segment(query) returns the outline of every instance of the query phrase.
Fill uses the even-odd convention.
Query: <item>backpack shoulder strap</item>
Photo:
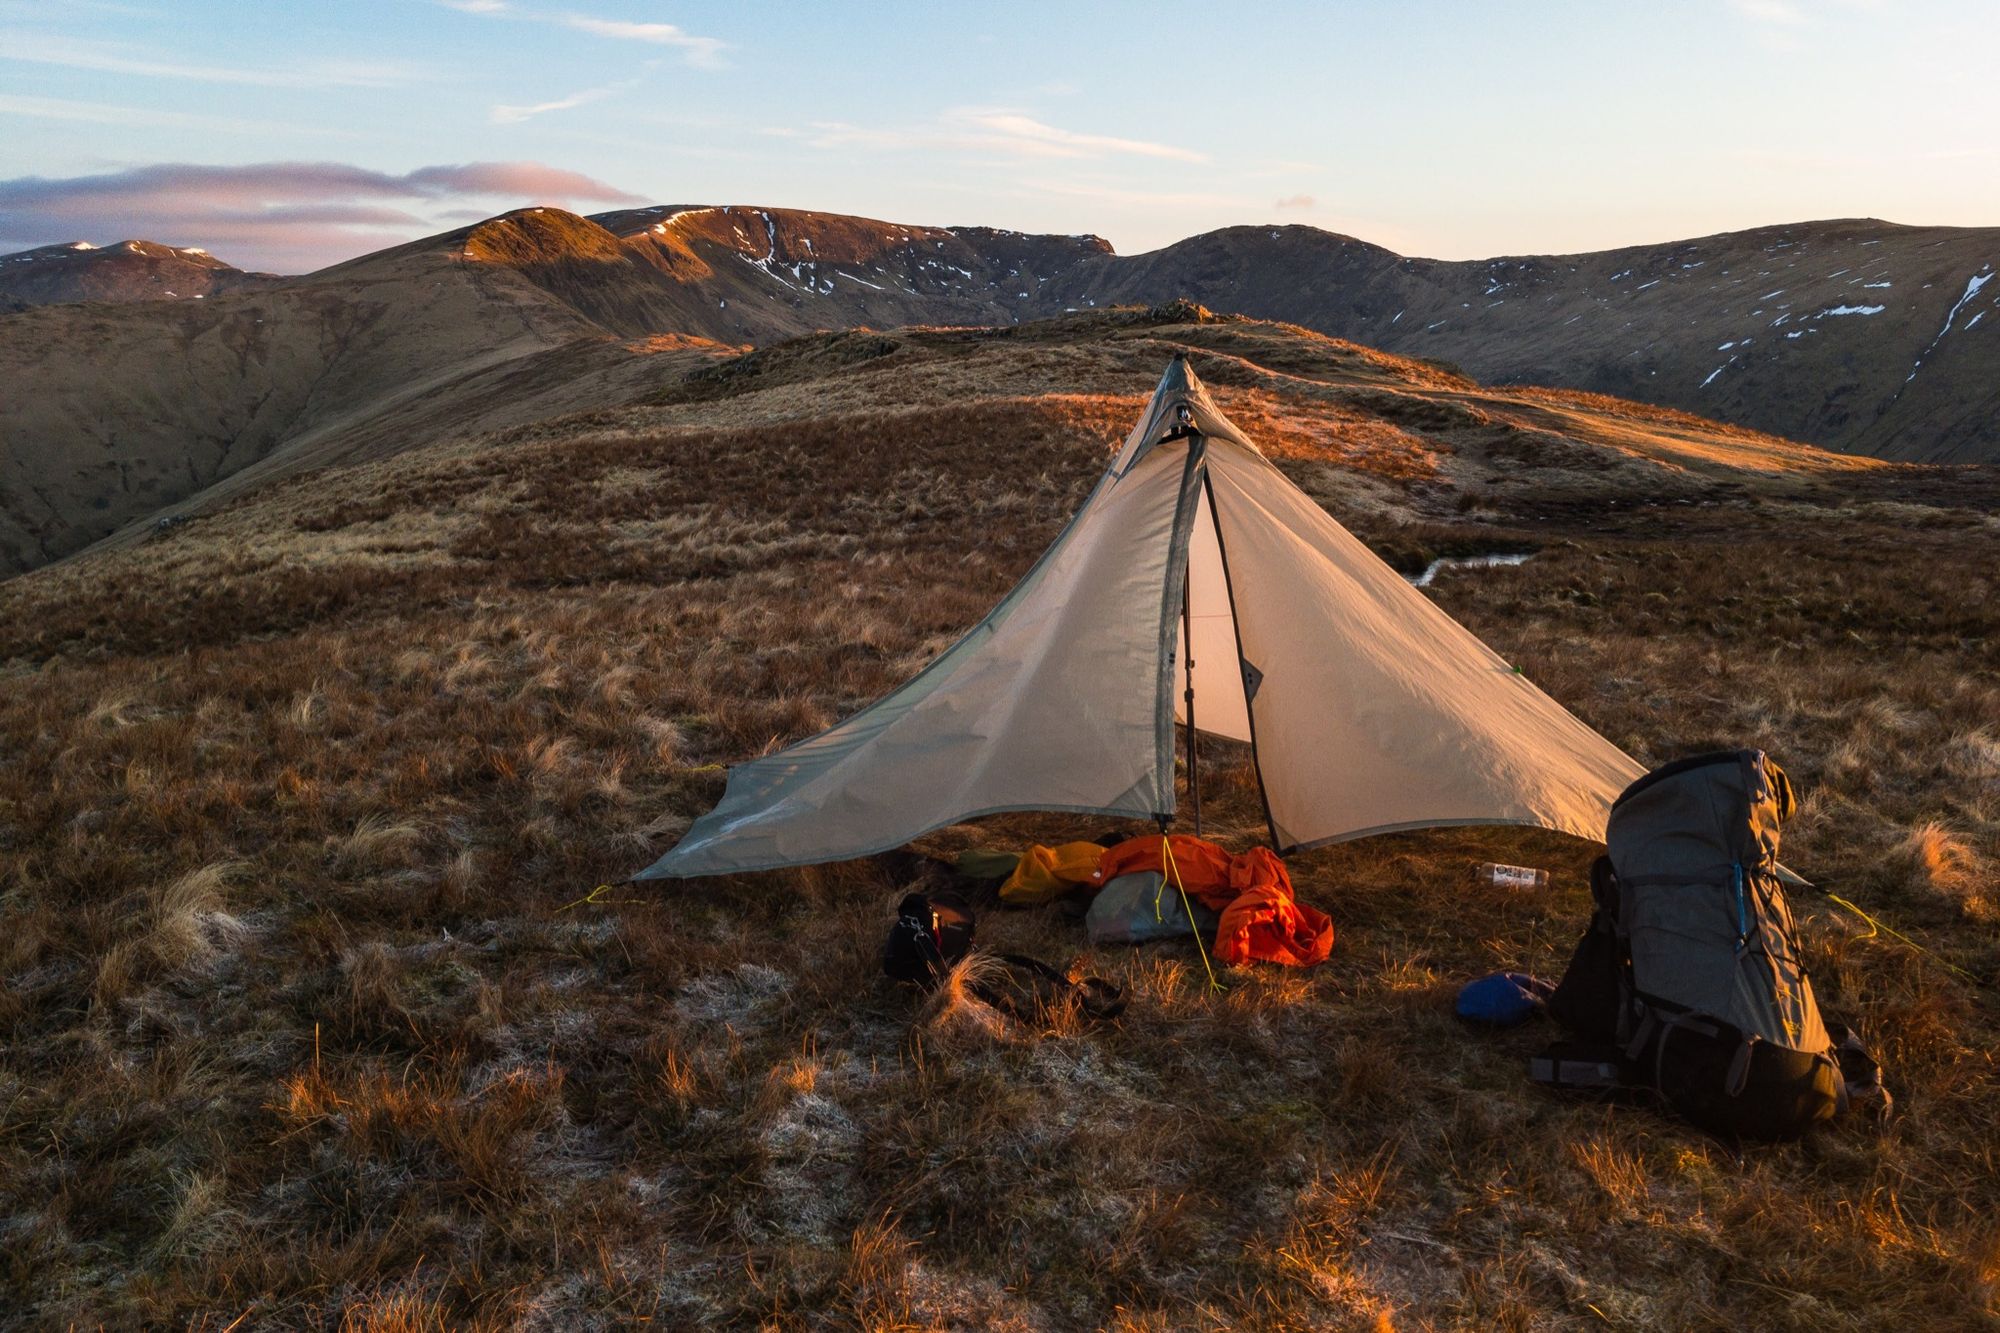
[[[1116,1018],[1125,1011],[1128,1001],[1121,988],[1094,975],[1073,983],[1066,974],[1038,959],[1018,954],[998,954],[996,958],[1009,966],[1047,982],[1061,994],[1074,996],[1081,1012],[1091,1019],[1101,1021]],[[984,1001],[1009,1012],[1015,1012],[1012,1003],[991,987],[974,987],[974,994]]]

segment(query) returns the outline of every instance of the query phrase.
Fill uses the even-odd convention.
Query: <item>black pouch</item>
[[[884,973],[898,981],[931,988],[971,949],[975,919],[970,907],[955,895],[944,893],[932,895],[912,891],[899,903],[897,920],[890,930],[883,954]]]
[[[1838,1063],[1844,1091],[1845,1109],[1879,1122],[1887,1120],[1893,1112],[1894,1100],[1885,1084],[1881,1065],[1856,1033],[1839,1023],[1828,1023],[1828,1031],[1835,1044],[1834,1057]]]

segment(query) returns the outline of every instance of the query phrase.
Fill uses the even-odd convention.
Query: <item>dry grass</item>
[[[1896,851],[1906,865],[1906,887],[1927,892],[1953,905],[1973,920],[1991,920],[1994,914],[1995,873],[1972,841],[1959,835],[1940,822],[1931,819],[1912,829]]]
[[[1465,413],[1464,386],[1341,345],[1240,322],[1181,329],[1109,324],[1089,337],[897,334],[891,355],[312,479],[114,554],[0,585],[0,1320],[27,1327],[501,1328],[1988,1327],[2000,1300],[1992,995],[1809,895],[1796,901],[1825,1005],[1859,1024],[1887,1062],[1902,1115],[1739,1158],[1672,1120],[1548,1098],[1526,1085],[1522,1060],[1545,1034],[1478,1035],[1457,1026],[1448,1001],[1460,980],[1503,965],[1553,975],[1577,929],[1591,849],[1551,834],[1458,829],[1346,844],[1294,861],[1300,893],[1335,915],[1335,958],[1314,972],[1238,971],[1209,994],[1191,950],[1092,953],[1056,911],[993,912],[980,924],[994,946],[1078,964],[1124,985],[1132,1006],[1118,1023],[992,1023],[955,988],[926,1005],[878,978],[875,952],[898,894],[925,872],[907,855],[742,879],[613,891],[577,905],[669,844],[722,790],[722,765],[823,725],[907,677],[976,617],[1044,547],[1086,489],[1172,339],[1233,359],[1217,378],[1233,409],[1301,433],[1273,452],[1399,563],[1442,550],[1539,549],[1520,569],[1446,574],[1434,593],[1582,717],[1646,761],[1724,743],[1771,749],[1808,794],[1787,859],[1989,984],[2000,967],[1991,868],[2000,861],[2000,594],[1985,522],[1908,522],[1817,476],[1752,471],[1648,499],[1658,473],[1549,465],[1526,455],[1548,444]],[[1227,840],[1249,840],[1260,818],[1242,754],[1216,746],[1210,812]],[[1948,494],[1929,475],[1890,470],[1865,500],[1932,509],[1987,505],[1969,473]],[[1466,886],[1464,864],[1489,859],[1551,866],[1543,898]],[[1072,819],[992,820],[926,842],[1052,840],[1080,831]],[[390,527],[414,544],[397,562],[341,533]]]

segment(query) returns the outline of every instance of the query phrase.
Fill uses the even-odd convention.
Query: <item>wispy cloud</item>
[[[1198,163],[1208,161],[1206,154],[1166,144],[1099,134],[1083,133],[1048,125],[1020,112],[1003,109],[962,108],[947,117],[981,134],[990,145],[1027,156],[1077,157],[1136,156]]]
[[[1820,20],[1845,14],[1852,15],[1879,14],[1892,8],[1892,0],[1727,0],[1728,5],[1740,16],[1753,22],[1783,27],[1803,27]]]
[[[1013,109],[953,108],[929,123],[912,126],[872,127],[843,122],[813,122],[803,127],[769,126],[759,131],[766,136],[797,139],[819,149],[861,148],[888,151],[938,149],[979,152],[1019,158],[1098,159],[1129,156],[1196,163],[1208,162],[1206,153],[1157,142],[1075,131],[1053,126]]]
[[[506,124],[519,123],[544,114],[570,109],[603,99],[636,84],[638,80],[625,80],[616,83],[582,90],[548,102],[524,105],[495,105],[490,110],[490,119],[495,123]]]
[[[565,26],[598,36],[635,41],[681,49],[689,64],[710,67],[718,66],[725,44],[718,39],[690,34],[672,24],[608,20],[567,13],[560,20]]]
[[[815,148],[828,149],[855,148],[895,150],[949,145],[950,139],[933,129],[909,130],[864,127],[845,122],[818,121],[802,126],[769,126],[758,129],[757,133],[769,137],[799,140]]]
[[[572,12],[555,13],[521,7],[506,0],[438,0],[447,8],[479,17],[554,24],[599,37],[678,49],[687,64],[709,68],[721,68],[727,44],[718,38],[690,33],[674,24],[610,19]]]
[[[270,69],[257,69],[164,59],[113,45],[53,36],[17,29],[0,30],[0,60],[40,64],[142,77],[267,87],[377,87],[412,82],[422,73],[416,66],[399,62],[318,61]]]
[[[1080,181],[1047,179],[1022,182],[1027,189],[1038,193],[1155,208],[1162,207],[1240,211],[1252,206],[1252,202],[1243,196],[1219,192],[1199,191],[1165,191],[1113,185],[1094,180]]]
[[[636,196],[582,174],[528,161],[433,165],[397,175],[334,162],[276,162],[237,166],[167,164],[72,178],[24,177],[0,181],[0,248],[22,248],[77,238],[104,243],[136,237],[183,245],[202,245],[241,265],[293,271],[320,266],[355,253],[410,238],[476,211],[480,217],[521,204],[620,204],[640,202]]]
[[[1323,168],[1316,162],[1288,159],[1265,159],[1231,163],[1233,167],[1246,178],[1297,177],[1319,173]]]
[[[1313,209],[1318,203],[1314,196],[1306,194],[1295,194],[1276,200],[1274,206],[1276,210],[1283,211],[1306,210]]]
[[[1769,49],[1789,52],[1799,50],[1812,30],[1828,18],[1877,12],[1885,7],[1885,0],[1727,0],[1730,9],[1748,24],[1755,39]]]
[[[1807,17],[1800,5],[1793,0],[1730,0],[1731,7],[1743,17],[1755,22],[1791,26],[1802,24]]]

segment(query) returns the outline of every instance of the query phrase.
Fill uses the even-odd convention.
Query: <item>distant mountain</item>
[[[0,313],[44,305],[83,302],[117,302],[207,298],[222,292],[281,281],[274,275],[241,271],[198,248],[167,246],[144,240],[127,240],[103,248],[78,240],[0,255]]]
[[[1418,259],[1310,227],[1238,227],[1204,234],[1148,254],[1121,258],[1099,237],[1030,236],[983,228],[922,228],[778,209],[655,207],[580,218],[548,209],[512,214],[420,245],[459,244],[468,258],[509,267],[606,328],[630,334],[673,330],[733,341],[764,341],[812,329],[925,323],[1005,323],[1114,304],[1153,304],[1184,297],[1216,309],[1291,323],[1400,354],[1452,361],[1483,380],[1580,388],[1677,408],[1847,452],[1931,463],[2000,458],[2000,283],[2000,228],[1915,228],[1870,220],[1805,223],[1590,254],[1455,262]]]
[[[1674,407],[1843,451],[1914,461],[1946,462],[2000,459],[2000,292],[2000,228],[1904,227],[1872,219],[1798,224],[1590,254],[1450,262],[1406,258],[1360,241],[1303,227],[1226,229],[1132,258],[1099,263],[1050,285],[1053,301],[1149,301],[1180,293],[1211,306],[1291,322],[1401,354],[1449,360],[1487,381],[1560,385]]]
[[[614,406],[668,382],[724,345],[761,344],[824,328],[1015,324],[1072,310],[1189,298],[1216,309],[1285,321],[1411,357],[1449,361],[1490,382],[1551,384],[1629,397],[1841,450],[1919,461],[2000,460],[1999,229],[1910,228],[1869,221],[1803,224],[1588,255],[1451,262],[1416,259],[1308,227],[1230,228],[1128,259],[1094,236],[1037,236],[977,227],[932,228],[782,209],[656,206],[583,217],[553,208],[529,208],[292,279],[240,274],[195,252],[162,250],[240,287],[197,300],[140,300],[116,307],[47,305],[0,317],[0,573],[46,563],[177,506],[213,504],[279,476],[594,406]],[[0,272],[98,260],[76,251],[0,265]]]
[[[467,262],[512,270],[607,330],[633,336],[673,331],[738,342],[763,342],[813,330],[922,323],[1004,324],[1051,309],[1050,283],[1095,261],[1115,258],[1108,243],[1094,236],[1038,236],[992,229],[905,226],[854,217],[779,209],[659,206],[580,217],[554,209],[525,209],[391,253],[452,248]],[[372,257],[327,273],[366,269]]]

